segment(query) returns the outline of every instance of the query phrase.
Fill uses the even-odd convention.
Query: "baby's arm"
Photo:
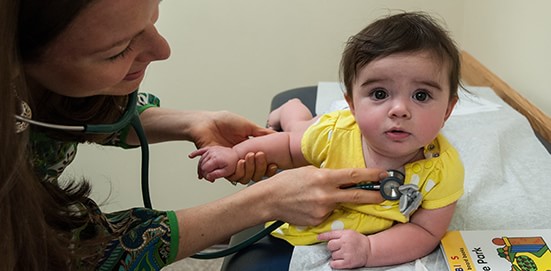
[[[381,232],[371,235],[363,235],[354,231],[348,230],[341,230],[324,233],[319,235],[320,240],[328,241],[327,248],[331,251],[332,259],[330,264],[332,268],[339,269],[363,267],[382,266],[404,263],[426,256],[434,250],[447,230],[455,209],[456,203],[452,204],[442,208],[431,210],[421,208],[414,213],[409,223],[401,224],[397,224],[390,228]]]
[[[193,158],[197,156],[201,156],[198,167],[198,172],[199,178],[204,178],[210,181],[233,174],[238,160],[244,158],[248,152],[265,152],[268,164],[277,164],[279,169],[286,169],[306,165],[308,164],[304,158],[300,149],[300,142],[303,131],[300,132],[282,132],[251,138],[240,143],[231,148],[221,147],[217,146],[202,148],[191,153],[188,157]]]

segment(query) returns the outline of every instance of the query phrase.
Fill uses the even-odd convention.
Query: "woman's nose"
[[[168,43],[164,37],[158,32],[154,25],[151,25],[149,31],[147,39],[147,43],[146,47],[139,60],[145,62],[167,59],[170,55],[170,47]]]

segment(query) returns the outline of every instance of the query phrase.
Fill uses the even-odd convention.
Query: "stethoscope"
[[[149,189],[149,149],[147,139],[141,123],[137,109],[137,100],[138,92],[136,91],[130,94],[125,111],[118,121],[111,124],[64,125],[47,123],[16,115],[15,118],[20,121],[47,128],[60,130],[81,132],[91,134],[110,134],[118,132],[130,124],[134,129],[139,139],[141,150],[142,161],[141,166],[141,183],[143,203],[146,208],[152,208]],[[384,199],[391,200],[397,200],[401,198],[401,193],[398,188],[404,183],[404,174],[396,170],[388,170],[388,177],[378,183],[367,182],[344,188],[349,189],[379,190]],[[213,252],[201,252],[191,256],[192,258],[201,259],[210,259],[224,257],[233,254],[246,247],[256,242],[284,224],[284,222],[278,220],[273,223],[246,240],[229,248]]]
[[[404,182],[405,177],[403,173],[397,170],[391,170],[387,170],[388,176],[381,181],[377,183],[373,182],[363,182],[353,186],[347,187],[345,188],[348,189],[352,188],[361,189],[375,191],[379,190],[383,198],[387,200],[398,200],[401,198],[402,194],[399,188]]]
[[[149,190],[149,151],[147,139],[140,121],[137,109],[137,101],[138,91],[135,91],[129,95],[129,97],[126,108],[122,116],[116,122],[109,124],[96,124],[74,125],[64,125],[47,123],[30,119],[16,114],[15,117],[18,121],[26,122],[38,126],[52,129],[86,133],[91,134],[111,134],[119,131],[128,126],[128,124],[132,125],[139,139],[142,159],[141,176],[142,196],[145,208],[152,208]]]

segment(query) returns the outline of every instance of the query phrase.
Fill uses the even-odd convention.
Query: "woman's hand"
[[[273,130],[259,127],[245,118],[236,114],[226,111],[219,111],[215,112],[205,111],[197,112],[197,121],[191,126],[189,134],[191,139],[195,144],[199,148],[216,145],[231,147],[251,137],[261,136],[275,132]],[[245,158],[238,161],[236,169],[233,175],[225,178],[233,183],[248,184],[251,180],[258,181],[265,177],[273,176],[277,171],[277,165],[273,164],[268,165],[265,153],[260,152],[256,153],[249,153]]]
[[[206,111],[200,111],[195,114],[196,121],[189,128],[189,134],[190,138],[195,144],[197,148],[216,145],[231,147],[251,137],[255,137],[264,135],[275,132],[273,130],[260,127],[241,116],[227,111],[218,111],[214,112]]]
[[[260,127],[241,116],[227,111],[199,111],[181,110],[159,107],[154,107],[146,110],[140,115],[141,122],[147,136],[149,143],[153,143],[178,140],[185,140],[192,141],[198,149],[209,146],[218,145],[220,146],[231,147],[250,137],[262,136],[275,131]],[[140,144],[132,130],[129,136],[130,144]]]
[[[153,143],[180,140],[192,141],[198,149],[205,147],[218,145],[219,146],[231,147],[251,137],[260,136],[275,132],[273,130],[260,127],[241,116],[227,111],[201,111],[179,110],[159,107],[146,109],[140,116],[141,120],[148,139],[149,143]],[[235,173],[227,179],[233,182],[239,182],[245,184],[253,180],[257,181],[266,176],[273,176],[277,170],[277,165],[267,165],[267,161],[264,153],[251,153],[243,160],[239,161]],[[128,144],[140,144],[132,130],[127,140]]]
[[[256,153],[248,153],[245,158],[238,161],[236,169],[233,175],[226,177],[226,179],[234,183],[248,184],[251,180],[255,181],[259,181],[266,177],[270,177],[276,174],[279,167],[275,164],[267,164],[267,158],[263,152],[258,152]]]
[[[291,224],[312,226],[317,225],[324,221],[331,213],[339,203],[355,203],[362,204],[379,203],[384,200],[378,191],[367,191],[359,189],[340,189],[360,182],[373,181],[378,181],[387,176],[386,170],[378,169],[319,169],[312,166],[286,170],[264,181],[251,186],[246,189],[267,189],[265,200],[262,204],[271,212],[269,219],[276,220],[282,220]]]
[[[281,220],[297,225],[318,225],[331,213],[338,204],[344,202],[364,204],[383,202],[383,198],[378,191],[368,191],[357,189],[340,189],[344,187],[353,185],[363,181],[377,181],[387,176],[386,171],[377,169],[319,169],[312,166],[286,170],[266,180],[257,183],[219,200],[187,209],[177,211],[178,222],[180,227],[180,247],[178,253],[178,259],[192,254],[228,238],[235,233],[249,227],[273,220]]]

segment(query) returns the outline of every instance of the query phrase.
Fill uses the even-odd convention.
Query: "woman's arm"
[[[230,147],[243,141],[249,138],[273,133],[274,131],[260,127],[241,116],[227,111],[200,111],[180,110],[158,107],[152,107],[144,111],[140,116],[141,122],[147,136],[149,143],[154,143],[179,140],[184,140],[193,142],[199,148],[207,146],[218,145]],[[139,144],[136,134],[132,131],[127,137],[128,144]]]
[[[225,111],[198,111],[180,110],[158,107],[150,107],[140,114],[140,118],[146,134],[149,143],[154,143],[179,140],[192,141],[198,148],[216,145],[231,147],[251,137],[255,137],[273,133],[274,131],[260,127],[243,117],[233,113]],[[235,172],[232,176],[228,176],[227,179],[233,182],[247,183],[251,180],[259,181],[265,176],[271,176],[275,174],[277,170],[277,165],[266,163],[266,156],[262,153],[248,153],[244,160],[240,160]],[[127,144],[139,145],[139,141],[133,129],[127,137]]]
[[[286,170],[262,182],[257,183],[225,198],[203,205],[192,208],[177,211],[180,238],[179,243],[178,259],[189,256],[228,238],[233,234],[249,227],[273,220],[281,220],[298,225],[316,225],[320,223],[330,214],[337,204],[342,202],[361,203],[376,203],[381,202],[382,198],[378,192],[355,189],[340,189],[340,187],[348,186],[363,181],[375,181],[379,180],[387,175],[385,171],[376,169],[342,169],[336,170],[320,169],[310,166],[294,169]]]

